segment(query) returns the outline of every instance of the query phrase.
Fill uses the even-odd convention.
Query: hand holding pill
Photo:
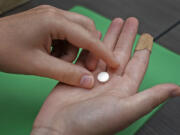
[[[115,56],[119,61],[119,67],[112,70],[106,63],[101,60],[97,63],[96,69],[92,73],[95,79],[95,86],[90,90],[72,87],[67,85],[60,84],[56,86],[46,100],[39,113],[34,124],[32,135],[56,134],[73,135],[71,134],[86,135],[99,135],[114,134],[122,130],[141,117],[170,97],[176,96],[180,96],[180,87],[173,84],[164,84],[158,85],[138,93],[138,89],[146,71],[148,64],[153,41],[151,34],[142,34],[137,45],[133,55],[131,58],[131,51],[138,27],[138,23],[137,19],[131,17],[124,21],[119,18],[113,20],[109,28],[103,41],[109,50],[112,50]],[[85,64],[88,60],[86,55],[81,55],[85,56],[78,60],[77,65],[85,66]]]
[[[89,18],[79,14],[63,10],[47,5],[43,5],[32,9],[15,15],[5,17],[0,19],[0,39],[1,43],[0,48],[0,70],[5,72],[14,73],[42,76],[51,78],[67,84],[79,87],[88,88],[92,88],[94,84],[94,77],[89,70],[94,70],[97,63],[97,59],[103,60],[109,67],[116,68],[119,66],[117,61],[114,57],[113,53],[109,50],[99,38],[101,34],[96,28],[94,22]],[[89,61],[86,65],[87,69],[84,67],[72,64],[72,61],[76,58],[79,47],[87,51]]]

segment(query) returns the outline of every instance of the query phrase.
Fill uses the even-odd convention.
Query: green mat
[[[51,90],[55,85],[58,82],[50,79],[32,76],[16,75],[4,73],[0,73],[0,133],[2,135],[26,135],[30,134],[33,122],[43,102]],[[148,69],[142,84],[140,88],[140,91],[160,83],[164,83],[168,82],[173,83],[180,84],[180,56],[162,47],[155,43],[154,44]],[[97,27],[104,35],[111,21],[99,15],[94,12],[79,6],[77,6],[70,10],[90,17],[94,20]],[[150,113],[137,121],[129,127],[123,131],[117,134],[120,135],[133,135],[152,115],[161,107],[159,106]],[[136,43],[139,36],[137,34]]]

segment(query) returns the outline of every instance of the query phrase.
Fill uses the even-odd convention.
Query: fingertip
[[[94,58],[89,58],[91,59],[86,61],[86,67],[89,69],[87,70],[94,71],[96,69],[98,61],[98,59],[97,59],[93,57]]]
[[[85,58],[84,63],[87,69],[91,71],[94,71],[96,68],[98,62],[98,58],[96,58],[96,56],[90,52],[88,52],[84,55],[86,55],[86,60]]]
[[[112,22],[112,23],[121,24],[125,21],[121,18],[114,18]]]
[[[170,83],[165,83],[167,84],[160,84],[153,87],[156,89],[154,89],[156,93],[158,91],[156,90],[161,91],[163,90],[163,92],[166,92],[167,93],[169,97],[173,97],[180,96],[180,87],[178,85]]]
[[[106,65],[110,68],[115,69],[119,68],[120,65],[118,61],[113,58],[112,60],[111,58],[111,62],[105,62],[107,61],[103,61],[108,64]]]
[[[92,75],[86,74],[82,76],[80,81],[80,85],[81,87],[89,89],[93,87],[94,85],[94,77]]]
[[[173,88],[172,93],[172,97],[175,97],[180,96],[180,86],[173,84],[175,86],[171,86],[173,87],[172,90]]]
[[[147,33],[144,33],[140,36],[147,38],[152,39],[153,42],[153,36],[151,34]]]
[[[107,33],[104,39],[105,40],[109,35],[113,35],[113,37],[116,37],[116,39],[113,40],[116,41],[117,39],[117,35],[118,37],[119,35],[124,22],[124,20],[120,18],[116,18],[114,19],[113,20],[110,25],[108,29]],[[114,46],[114,43],[113,44]]]
[[[109,66],[114,69],[119,68],[120,64],[120,63],[119,59],[115,56],[112,57],[113,62],[114,63],[109,65]]]
[[[139,24],[139,20],[135,17],[130,17],[126,19],[126,21],[133,24],[137,24],[138,25]]]
[[[111,67],[115,69],[118,68],[119,68],[120,64],[117,60],[114,65],[114,66]]]

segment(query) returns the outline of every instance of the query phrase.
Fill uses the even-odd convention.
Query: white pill
[[[97,76],[97,80],[102,83],[104,83],[108,81],[109,79],[109,74],[106,72],[100,72]]]

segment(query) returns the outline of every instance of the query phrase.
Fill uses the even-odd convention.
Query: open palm
[[[58,84],[51,93],[43,105],[35,121],[32,133],[32,135],[65,135],[109,135],[121,130],[136,120],[150,111],[169,97],[180,95],[180,88],[173,84],[162,84],[148,89],[138,94],[137,91],[146,71],[150,54],[149,50],[141,50],[135,52],[131,59],[131,53],[132,47],[138,27],[138,21],[134,18],[130,18],[125,21],[118,19],[113,20],[104,39],[104,43],[112,50],[114,51],[115,56],[119,59],[120,65],[119,69],[113,70],[107,68],[105,63],[100,60],[93,74],[96,79],[98,73],[106,70],[107,69],[110,74],[110,79],[107,83],[103,84],[95,80],[95,86],[90,90],[70,86],[62,84]],[[87,62],[85,53],[82,53],[78,62],[76,63],[81,66],[85,66]],[[151,36],[146,33],[141,36]]]

